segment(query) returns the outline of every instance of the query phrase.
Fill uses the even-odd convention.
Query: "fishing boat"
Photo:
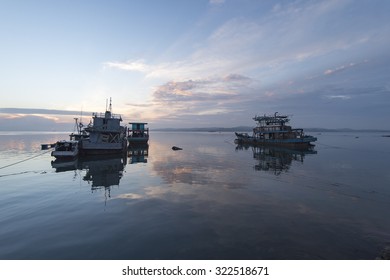
[[[54,147],[54,149],[51,153],[51,157],[52,156],[59,160],[71,160],[77,157],[79,152],[78,146],[78,141],[70,140],[60,140],[62,141],[57,141]]]
[[[311,142],[315,142],[317,138],[309,135],[305,135],[302,128],[294,129],[288,124],[290,120],[288,116],[284,115],[279,115],[277,111],[274,115],[256,116],[252,119],[258,123],[253,130],[252,136],[247,133],[242,133],[234,132],[237,138],[235,142],[239,143],[255,145],[266,145],[283,146],[295,148],[306,148],[312,146]]]
[[[79,147],[81,155],[100,154],[112,154],[126,152],[127,146],[127,141],[126,134],[127,128],[121,125],[122,119],[120,115],[112,113],[112,109],[111,98],[110,101],[109,108],[103,113],[92,113],[92,122],[86,127],[84,129],[88,136],[87,138],[81,138],[79,141]]]
[[[134,146],[147,144],[147,143],[149,139],[149,128],[146,127],[147,123],[137,122],[128,123],[132,126],[130,127],[128,131],[128,141],[130,146]]]

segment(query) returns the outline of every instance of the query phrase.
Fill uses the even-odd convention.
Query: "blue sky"
[[[257,114],[272,114],[276,112],[292,115],[292,126],[335,128],[390,128],[387,122],[390,113],[390,1],[368,0],[355,1],[347,0],[304,1],[194,0],[134,1],[8,1],[0,0],[0,129],[44,129],[72,130],[74,117],[79,117],[82,110],[84,120],[89,118],[91,112],[104,112],[107,98],[112,97],[114,113],[120,113],[125,121],[144,121],[149,123],[151,128],[172,127],[192,127],[253,125],[252,117]]]

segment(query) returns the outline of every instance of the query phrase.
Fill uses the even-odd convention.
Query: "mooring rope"
[[[0,169],[3,169],[17,164],[22,163],[24,162],[40,156],[45,154],[51,151],[51,149],[48,149],[50,150],[44,152],[37,155],[35,155],[31,157],[17,162],[10,164],[0,167]]]

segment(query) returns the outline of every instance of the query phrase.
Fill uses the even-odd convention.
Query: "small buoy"
[[[174,147],[173,145],[172,150],[182,150],[182,148],[175,146]]]

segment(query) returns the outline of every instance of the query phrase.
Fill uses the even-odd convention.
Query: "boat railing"
[[[270,126],[268,127],[258,127],[254,128],[254,132],[257,133],[266,133],[283,132],[287,132],[291,131],[291,127],[277,126]]]
[[[99,125],[87,126],[89,127],[85,128],[85,131],[89,133],[94,132],[98,132],[115,133],[125,133],[127,129],[127,127],[123,126],[114,127],[110,127],[110,126],[106,124],[101,124],[103,125]]]
[[[133,129],[129,128],[128,131],[131,132],[131,131],[136,132],[149,132],[149,128],[139,129]]]
[[[107,114],[105,113],[99,113],[95,112],[91,114],[93,115],[91,116],[101,118],[106,118]],[[114,119],[118,119],[122,120],[121,115],[119,114],[114,114],[110,113],[110,118]]]
[[[133,138],[140,137],[148,137],[149,135],[149,128],[146,128],[142,129],[128,129],[128,136],[131,137],[135,137]]]

